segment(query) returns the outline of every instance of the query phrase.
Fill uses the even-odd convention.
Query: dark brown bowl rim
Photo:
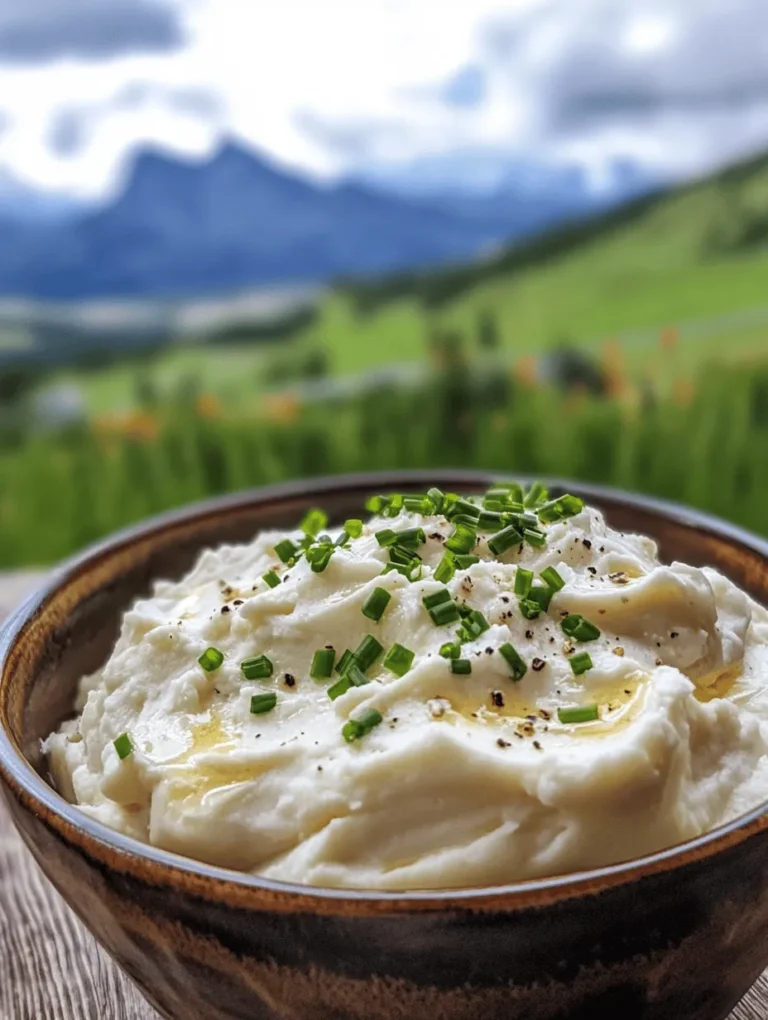
[[[290,910],[291,904],[330,913],[340,901],[358,913],[372,911],[498,907],[501,900],[506,910],[548,900],[563,900],[595,892],[657,872],[674,869],[699,859],[712,856],[768,828],[768,801],[702,835],[658,852],[600,868],[501,885],[440,890],[386,891],[319,887],[283,882],[208,864],[142,843],[99,823],[70,804],[32,768],[4,727],[0,725],[0,776],[35,815],[66,838],[86,837],[113,866],[132,872],[149,863],[155,882],[172,885],[202,882],[201,888],[264,893]],[[322,502],[322,496],[344,492],[365,494],[428,483],[469,491],[486,486],[504,473],[445,469],[423,472],[409,471],[340,475],[261,487],[198,502],[170,512],[157,515],[108,536],[65,561],[0,627],[0,678],[14,644],[48,599],[61,587],[83,573],[102,556],[154,533],[201,518],[271,500],[307,499]],[[688,529],[707,531],[721,539],[747,547],[768,561],[768,542],[754,534],[715,517],[674,502],[648,497],[615,488],[553,478],[544,480],[553,491],[574,491],[589,501],[617,501],[661,516]]]

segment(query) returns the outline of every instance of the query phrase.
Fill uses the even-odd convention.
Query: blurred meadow
[[[0,258],[0,568],[49,564],[125,524],[196,499],[276,481],[363,470],[459,466],[588,480],[681,500],[768,535],[768,160],[755,139],[667,178],[657,170],[598,200],[576,187],[579,200],[533,216],[533,199],[503,190],[408,195],[356,174],[330,187],[282,170],[244,143],[227,141],[209,158],[191,160],[151,150],[137,156],[123,190],[112,203],[23,229],[0,208],[7,249]],[[686,8],[670,2],[669,10],[683,20]]]

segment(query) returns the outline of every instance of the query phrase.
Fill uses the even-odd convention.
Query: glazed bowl
[[[78,678],[98,667],[109,655],[123,610],[157,578],[182,575],[205,546],[247,540],[261,528],[292,526],[309,505],[323,505],[336,520],[361,514],[366,495],[380,490],[423,490],[426,482],[452,490],[479,491],[492,480],[483,474],[448,472],[359,476],[275,487],[202,504],[123,532],[68,563],[5,624],[0,639],[0,775],[15,824],[42,869],[77,915],[164,1017],[174,1020],[448,1020],[722,1020],[768,964],[768,808],[765,804],[709,834],[661,853],[598,870],[495,888],[400,893],[353,892],[292,885],[216,868],[144,845],[100,825],[66,802],[49,784],[39,742],[70,715]],[[768,544],[730,526],[681,508],[605,489],[568,485],[604,511],[613,527],[646,533],[658,540],[663,558],[715,566],[759,600],[768,604]]]

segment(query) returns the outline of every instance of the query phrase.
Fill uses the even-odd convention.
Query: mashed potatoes
[[[553,501],[533,491],[523,509],[519,488],[509,485],[483,498],[462,501],[434,490],[420,499],[377,498],[372,520],[327,530],[322,512],[308,515],[304,531],[259,534],[251,544],[205,551],[191,573],[176,583],[161,582],[126,613],[118,643],[103,669],[82,681],[77,716],[44,744],[59,789],[93,818],[155,846],[216,864],[311,885],[395,890],[488,885],[588,868],[645,854],[707,831],[768,796],[768,614],[716,571],[659,562],[653,541],[609,529],[600,514],[573,497]]]

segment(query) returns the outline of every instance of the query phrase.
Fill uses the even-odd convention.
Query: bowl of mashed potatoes
[[[70,563],[4,627],[0,689],[0,771],[16,823],[50,879],[163,1015],[174,1018],[309,1017],[573,1018],[587,1016],[722,1020],[768,962],[768,547],[760,540],[685,509],[605,490],[448,473],[353,477],[270,489],[198,506],[119,535]]]

